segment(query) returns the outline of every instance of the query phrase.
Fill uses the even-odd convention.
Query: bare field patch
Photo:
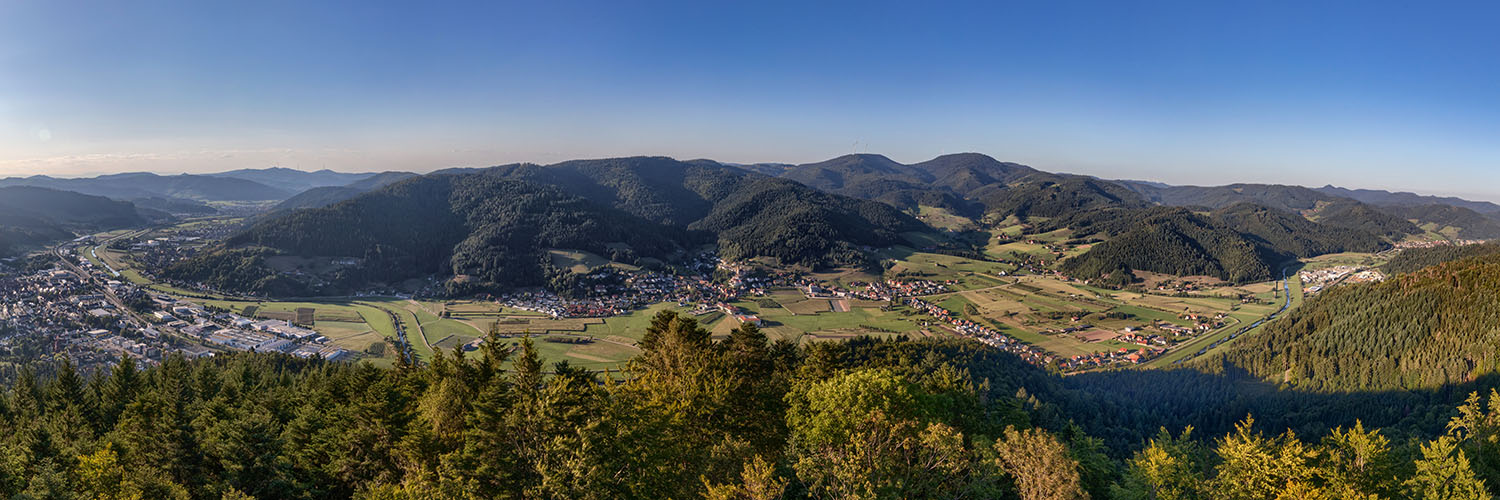
[[[795,315],[808,315],[832,311],[832,306],[830,300],[826,299],[805,299],[794,302],[781,302],[783,308]]]
[[[568,319],[528,319],[523,322],[501,322],[496,324],[497,332],[508,334],[530,333],[535,334],[551,332],[584,332],[589,325],[602,324],[603,320],[596,318],[570,318]]]

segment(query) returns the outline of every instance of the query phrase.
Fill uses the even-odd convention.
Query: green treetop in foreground
[[[1500,409],[1472,396],[1443,435],[1432,441],[1393,444],[1377,430],[1335,428],[1320,440],[1261,433],[1247,417],[1232,433],[1207,442],[1165,432],[1112,460],[1099,440],[1054,415],[1025,385],[1059,398],[1042,373],[1003,353],[966,340],[858,341],[797,346],[771,341],[749,324],[716,342],[691,318],[665,312],[654,318],[638,356],[619,373],[596,374],[561,363],[546,366],[528,340],[514,353],[493,337],[475,354],[452,351],[423,366],[404,364],[393,370],[261,354],[239,354],[192,362],[176,358],[144,371],[125,360],[107,375],[84,379],[63,365],[44,378],[26,370],[0,403],[0,495],[11,498],[341,498],[408,499],[558,498],[577,499],[652,498],[768,499],[775,498],[1013,498],[1030,499],[1489,498],[1500,461]]]

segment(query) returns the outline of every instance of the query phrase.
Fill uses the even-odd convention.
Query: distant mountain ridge
[[[1415,206],[1439,204],[1464,208],[1488,215],[1500,214],[1500,204],[1488,202],[1467,200],[1455,197],[1450,197],[1423,195],[1407,192],[1394,192],[1381,190],[1361,189],[1350,189],[1326,185],[1315,190],[1329,194],[1353,199],[1375,205]]]
[[[17,177],[0,179],[0,186],[25,186],[40,187],[123,200],[142,198],[188,199],[202,201],[260,201],[285,199],[295,193],[288,190],[271,187],[254,181],[238,178],[188,174],[166,176],[149,173],[136,172],[107,175],[89,178],[57,178],[45,176]]]
[[[378,175],[374,173],[351,173],[337,172],[326,169],[311,172],[282,167],[272,167],[261,169],[241,169],[216,173],[204,174],[211,177],[233,178],[251,181],[290,193],[298,193],[318,187],[345,186]]]
[[[370,175],[346,185],[314,187],[301,192],[283,201],[271,209],[270,214],[282,213],[301,208],[316,208],[329,206],[381,187],[413,177],[418,175],[407,172],[383,172]]]
[[[1113,181],[1138,193],[1151,202],[1171,206],[1203,207],[1209,209],[1218,209],[1238,203],[1250,202],[1305,215],[1330,225],[1366,229],[1395,239],[1422,232],[1418,225],[1434,224],[1438,229],[1449,228],[1447,236],[1468,239],[1483,239],[1500,237],[1500,205],[1459,199],[1371,190],[1350,190],[1328,186],[1316,189],[1299,186],[1266,184],[1233,184],[1221,186],[1175,186],[1152,182],[1130,181]],[[1486,214],[1475,209],[1497,211]]]
[[[1060,269],[1072,276],[1088,280],[1094,280],[1135,271],[1146,271],[1177,275],[1204,275],[1238,283],[1269,280],[1279,276],[1277,266],[1293,259],[1346,251],[1372,252],[1390,247],[1375,234],[1362,230],[1319,224],[1292,213],[1248,202],[1243,202],[1205,214],[1196,213],[1185,208],[1157,206],[1137,209],[1112,208],[1076,214],[1064,219],[1051,221],[1046,227],[1070,227],[1079,235],[1102,235],[1108,238],[1080,255],[1064,260]]]

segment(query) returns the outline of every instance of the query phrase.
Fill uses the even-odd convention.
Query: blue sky
[[[857,150],[912,163],[945,153],[975,151],[1048,170],[1181,183],[1271,182],[1410,190],[1500,200],[1500,29],[1500,4],[1389,2],[681,2],[449,2],[85,2],[14,0],[0,3],[0,174],[78,175],[123,170],[183,172],[280,165],[307,169],[423,171],[452,166],[645,154],[739,162],[812,162]]]

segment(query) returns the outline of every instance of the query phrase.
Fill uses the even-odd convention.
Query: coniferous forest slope
[[[901,232],[931,232],[930,228],[890,205],[825,192],[783,179],[776,179],[705,160],[684,162],[664,157],[634,157],[596,160],[578,160],[545,166],[528,164],[503,166],[482,170],[480,174],[555,186],[565,191],[655,222],[715,234],[721,256],[728,259],[774,257],[783,263],[816,267],[843,265],[870,265],[858,246],[880,247],[902,242]]]
[[[781,176],[821,190],[885,202],[904,209],[911,209],[921,205],[934,206],[975,217],[988,214],[1051,217],[1064,214],[1069,211],[1114,206],[1144,206],[1145,202],[1136,194],[1117,184],[1084,176],[1048,173],[1023,165],[1000,161],[979,153],[961,153],[941,156],[921,163],[903,165],[881,155],[865,154],[847,155],[823,162],[802,165],[786,170]]]
[[[1393,206],[1385,209],[1392,213],[1405,218],[1432,224],[1438,228],[1450,227],[1458,229],[1453,235],[1462,239],[1487,239],[1500,238],[1500,214],[1485,215],[1465,207],[1439,204],[1403,206]]]
[[[75,232],[91,232],[145,224],[148,220],[132,203],[116,201],[101,197],[37,187],[17,186],[13,187],[0,187],[0,256],[7,256],[21,250],[73,238]]]
[[[481,289],[499,283],[524,286],[545,283],[545,248],[576,248],[632,262],[644,257],[666,257],[693,245],[699,238],[682,229],[661,225],[563,193],[558,189],[491,177],[438,175],[416,178],[325,208],[297,210],[285,216],[260,222],[226,242],[230,246],[266,247],[292,255],[360,258],[360,264],[342,277],[349,283],[392,282],[434,274],[456,277],[454,286]],[[224,269],[238,267],[243,259],[255,255],[228,253],[203,256],[169,269],[169,276],[202,281],[224,288],[236,287]]]
[[[1183,208],[1113,209],[1077,213],[1048,222],[1046,228],[1072,227],[1076,234],[1098,235],[1108,238],[1081,255],[1062,261],[1063,271],[1086,280],[1117,272],[1138,270],[1180,275],[1204,275],[1238,283],[1280,278],[1278,266],[1292,259],[1346,251],[1373,252],[1390,247],[1381,238],[1367,231],[1319,224],[1297,215],[1249,203],[1241,203],[1207,214],[1195,213]]]
[[[1383,266],[1381,270],[1389,274],[1408,273],[1439,264],[1465,258],[1500,253],[1500,243],[1491,243],[1457,246],[1446,245],[1424,248],[1407,249],[1399,253]]]
[[[644,256],[659,260],[704,243],[715,243],[720,256],[729,260],[767,257],[782,264],[819,268],[840,266],[873,267],[867,249],[907,242],[902,233],[936,233],[910,215],[932,206],[975,221],[1023,220],[1047,229],[1071,229],[1076,237],[1103,241],[1063,265],[1063,270],[1076,277],[1125,282],[1134,270],[1212,276],[1238,283],[1272,279],[1284,261],[1346,251],[1374,252],[1421,230],[1404,216],[1420,222],[1438,211],[1410,214],[1296,186],[1246,184],[1214,187],[1173,186],[1051,173],[966,152],[908,165],[875,154],[849,155],[814,164],[759,169],[781,176],[773,177],[709,160],[680,161],[659,156],[570,161],[552,165],[518,164],[479,169],[452,169],[439,174],[464,179],[504,179],[548,187],[598,207],[639,219],[625,226],[660,225],[687,236],[668,239],[670,251],[661,252],[613,241],[578,248],[635,262]],[[524,272],[512,270],[537,254],[502,245],[509,256],[476,267],[454,266],[450,256],[471,264],[487,260],[468,257],[492,251],[473,239],[465,249],[447,249],[454,238],[422,238],[426,249],[373,237],[427,219],[406,217],[398,207],[387,214],[386,223],[320,228],[347,220],[297,215],[296,208],[334,208],[340,202],[383,196],[372,190],[395,173],[368,177],[365,185],[315,188],[289,200],[244,235],[231,239],[230,249],[183,264],[167,276],[263,293],[286,289],[287,280],[273,278],[263,259],[278,254],[366,259],[361,266],[334,275],[328,292],[434,274],[449,280],[455,293],[494,286],[532,285],[544,282],[552,271]],[[1485,230],[1486,215],[1450,222],[1466,235]],[[318,243],[276,227],[295,224],[296,229],[320,234]],[[455,215],[465,227],[487,224],[463,212]],[[532,243],[566,243],[544,237]],[[410,234],[439,230],[441,223]],[[240,247],[269,246],[269,252]]]
[[[447,279],[449,293],[460,294],[500,287],[545,285],[555,272],[545,257],[546,248],[585,250],[629,265],[680,258],[699,245],[716,242],[719,254],[728,259],[772,258],[784,265],[871,267],[865,248],[903,243],[901,232],[932,232],[930,228],[889,205],[821,192],[790,181],[753,174],[710,162],[686,163],[666,158],[626,158],[567,162],[553,166],[513,165],[460,174],[421,176],[321,208],[303,209],[265,219],[227,241],[223,250],[194,258],[167,270],[166,277],[206,283],[217,288],[269,294],[340,292],[359,286],[436,275]],[[308,257],[358,258],[358,265],[339,271],[327,288],[297,287],[275,276],[264,260],[277,254]]]
[[[1496,412],[1476,396],[1454,413],[1450,432],[1408,441],[1395,432],[1355,423],[1300,436],[1239,414],[1230,429],[1205,436],[1201,430],[1168,431],[1143,415],[1144,405],[1096,407],[1093,413],[1064,413],[1096,402],[1013,356],[968,340],[872,341],[809,344],[773,343],[748,323],[716,342],[692,319],[667,312],[656,316],[644,334],[641,353],[605,384],[601,375],[541,359],[529,339],[514,353],[493,336],[476,354],[445,354],[420,367],[401,362],[393,370],[247,352],[189,362],[177,356],[143,372],[127,359],[107,374],[85,379],[63,363],[41,376],[24,369],[1,400],[0,494],[12,498],[294,499],[683,498],[889,499],[902,498],[1138,499],[1146,498],[1260,499],[1355,498],[1484,499],[1497,482]],[[1115,448],[1097,436],[1148,435]],[[1113,418],[1115,428],[1071,420]]]
[[[1314,189],[1297,186],[1257,184],[1234,184],[1222,186],[1174,186],[1134,181],[1115,181],[1151,202],[1172,206],[1204,207],[1217,209],[1240,203],[1250,202],[1281,210],[1308,216],[1328,225],[1362,229],[1397,239],[1409,234],[1420,234],[1417,224],[1434,224],[1438,228],[1451,227],[1458,231],[1456,237],[1467,239],[1480,239],[1500,237],[1500,207],[1488,202],[1475,202],[1460,199],[1368,190],[1351,190],[1329,187]]]
[[[1492,254],[1455,261],[1396,275],[1385,282],[1335,287],[1322,293],[1282,319],[1268,325],[1264,332],[1238,340],[1220,355],[1201,361],[1204,366],[1234,366],[1260,378],[1292,388],[1316,391],[1357,391],[1431,389],[1469,382],[1495,372],[1500,365],[1500,255]]]

